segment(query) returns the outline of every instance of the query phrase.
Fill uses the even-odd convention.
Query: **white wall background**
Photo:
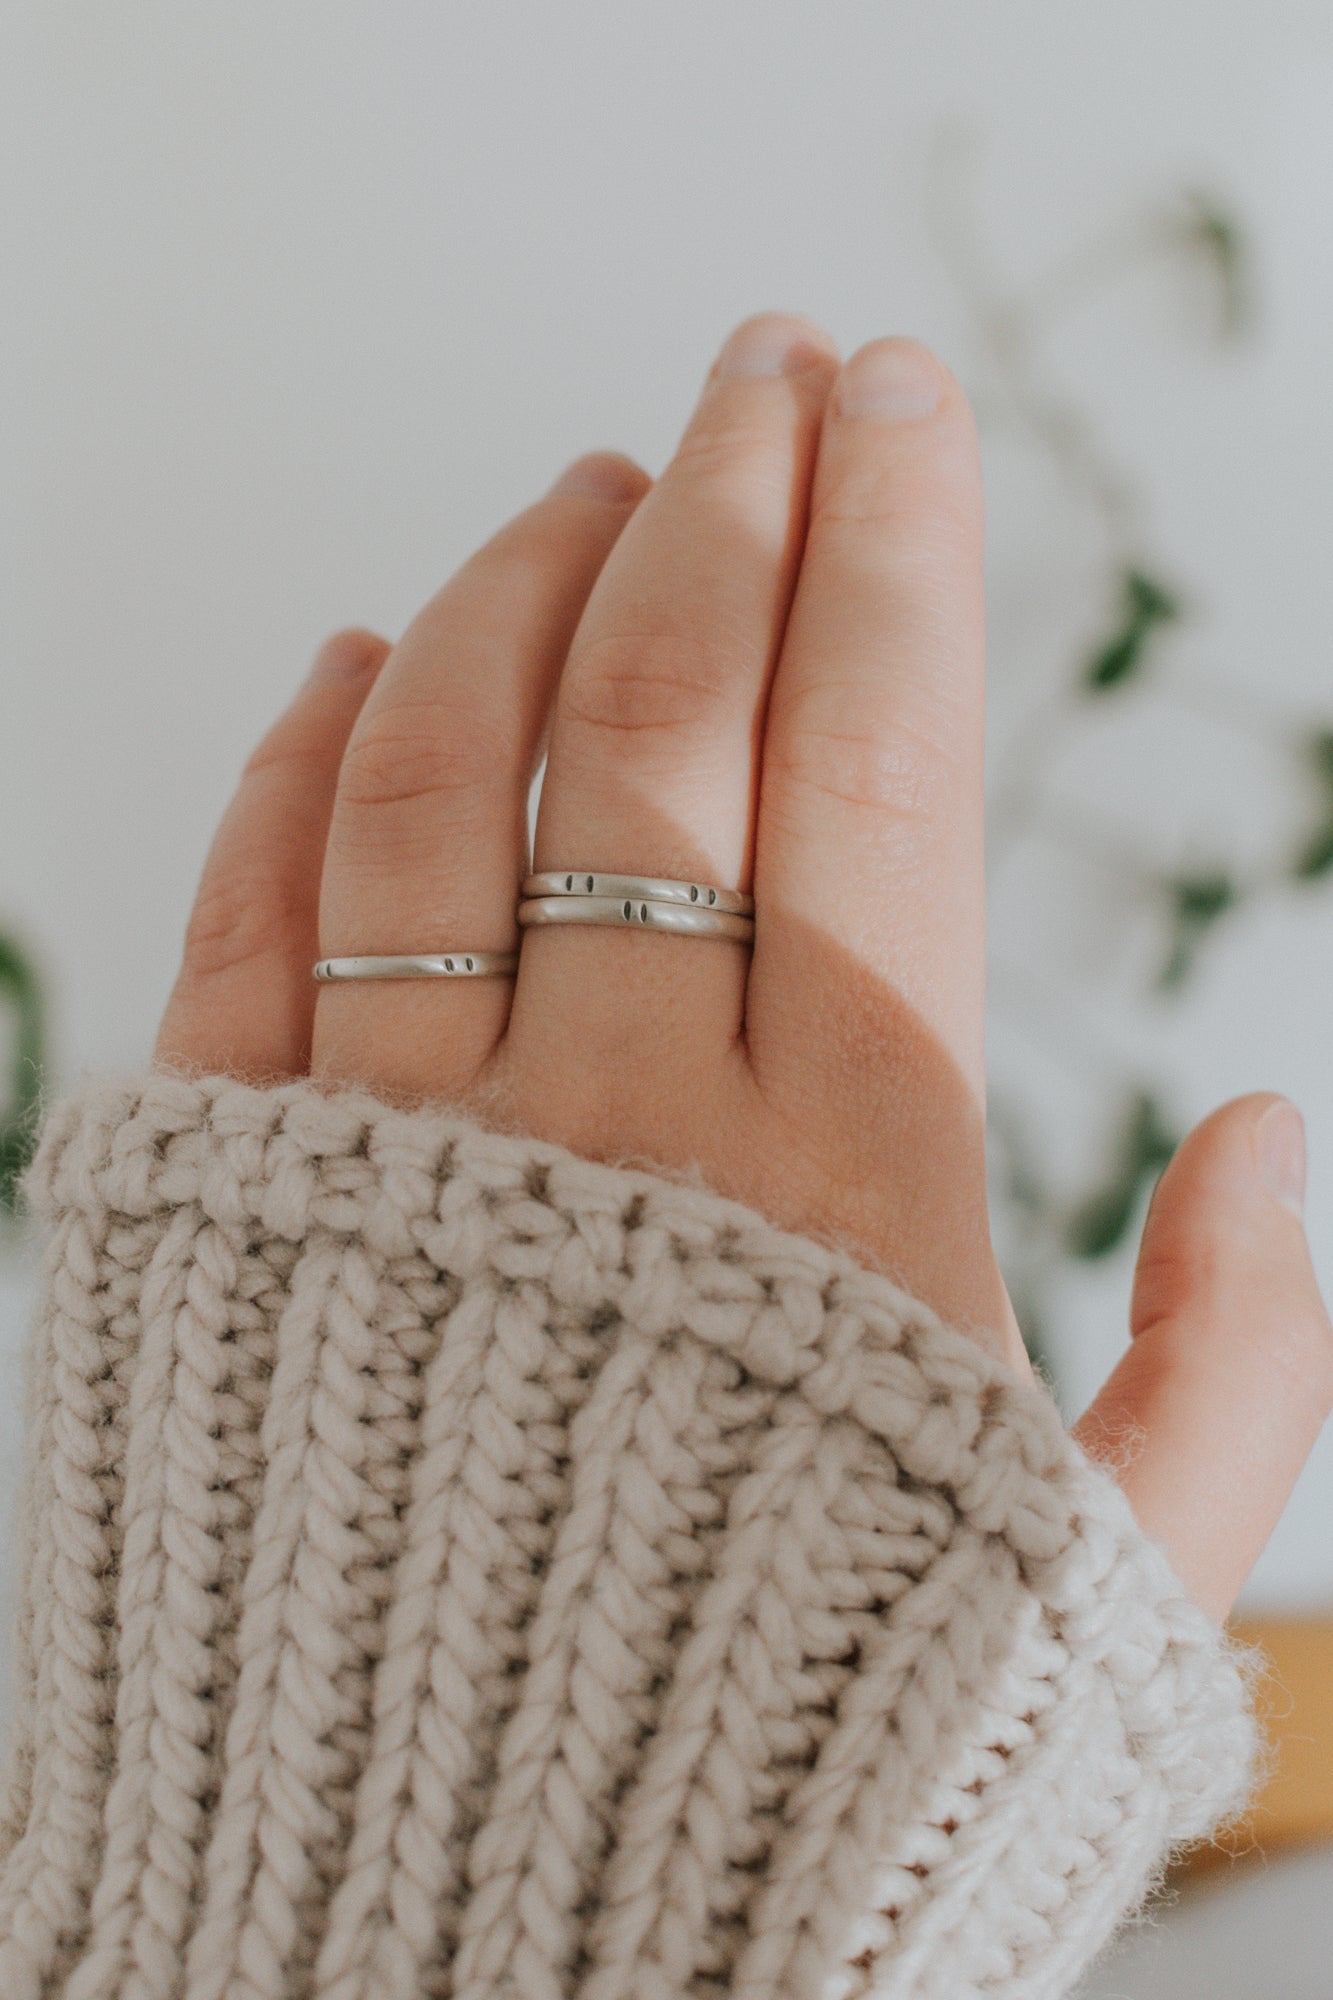
[[[0,921],[26,935],[52,979],[59,1074],[145,1062],[206,844],[243,758],[330,630],[357,621],[394,635],[464,555],[585,448],[614,445],[661,469],[716,347],[735,320],[766,306],[809,312],[850,349],[888,330],[922,334],[969,379],[969,327],[925,222],[926,155],[942,119],[963,118],[988,135],[985,219],[1003,268],[1030,273],[1136,202],[1199,181],[1234,199],[1260,244],[1266,329],[1259,345],[1211,356],[1174,321],[1165,290],[1138,283],[1071,329],[1056,358],[1066,380],[1093,404],[1113,449],[1149,472],[1158,542],[1208,607],[1184,646],[1294,717],[1333,712],[1328,632],[1333,602],[1333,19],[1325,0],[1116,0],[1096,8],[1056,0],[687,0],[285,5],[9,0],[0,81]],[[1169,1067],[1182,1117],[1254,1086],[1289,1090],[1310,1120],[1310,1224],[1325,1285],[1333,1292],[1333,898],[1289,896],[1218,940],[1196,1008],[1115,1019],[1119,1043]],[[1325,1443],[1249,1591],[1250,1605],[1333,1599],[1333,1449]],[[1070,1400],[1090,1392],[1121,1344],[1129,1265],[1124,1260],[1070,1287],[1065,1352]],[[1019,486],[998,464],[991,500],[1001,613],[993,702],[1025,674],[1009,564],[1026,535],[1059,561],[1059,533],[1004,513]],[[1121,768],[1134,811],[1189,796],[1178,749]],[[10,1365],[27,1294],[10,1273],[7,1310]],[[13,1462],[13,1399],[0,1447]]]
[[[926,155],[942,120],[962,118],[988,136],[985,222],[1001,267],[1021,278],[1134,205],[1191,182],[1219,188],[1250,223],[1261,251],[1264,339],[1231,355],[1203,352],[1160,285],[1138,281],[1071,325],[1054,358],[1119,455],[1149,472],[1157,543],[1208,609],[1177,642],[1196,673],[1252,690],[1292,719],[1333,713],[1329,631],[1333,600],[1333,17],[1325,0],[1003,0],[606,0],[170,5],[144,0],[5,0],[0,89],[0,926],[19,928],[51,977],[59,1075],[145,1062],[207,841],[244,756],[329,630],[352,621],[395,635],[461,558],[585,448],[614,445],[661,469],[716,347],[735,320],[766,306],[809,312],[850,349],[888,330],[920,333],[971,379],[969,325],[926,225]],[[1114,924],[1080,941],[1082,977],[1106,977],[1102,1028],[1123,1052],[1167,1070],[1182,1119],[1254,1086],[1290,1091],[1310,1123],[1310,1227],[1325,1287],[1333,1296],[1333,897],[1288,895],[1219,938],[1189,1011],[1127,1006]],[[1322,1992],[1327,1970],[1327,1867],[1300,1878],[1151,1936],[1105,1971],[1096,1992],[1250,1994]],[[1087,615],[1081,549],[1002,453],[991,454],[996,715],[1001,726],[1043,661],[1040,646]],[[1234,812],[1239,833],[1264,774],[1182,735],[1176,728],[1102,758],[1103,803],[1179,833]],[[1333,1601],[1333,1442],[1325,1439],[1246,1596],[1251,1607]],[[1126,1256],[1068,1286],[1062,1352],[1071,1407],[1090,1393],[1121,1345],[1130,1266]],[[9,1512],[18,1442],[16,1358],[31,1282],[12,1254],[0,1255],[0,1519]],[[996,949],[1038,952],[1045,908],[1033,880],[997,900]],[[1071,624],[1062,628],[1058,578],[1067,554]]]

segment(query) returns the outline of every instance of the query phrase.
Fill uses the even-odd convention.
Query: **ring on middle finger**
[[[661,930],[694,937],[725,937],[752,944],[755,930],[754,918],[737,913],[667,901],[563,894],[520,901],[516,917],[521,928],[555,924],[631,926]]]
[[[621,902],[680,905],[749,917],[754,916],[754,898],[743,892],[705,884],[636,875],[599,873],[583,870],[550,870],[527,875],[522,884],[521,895],[526,899],[557,897],[596,897]]]

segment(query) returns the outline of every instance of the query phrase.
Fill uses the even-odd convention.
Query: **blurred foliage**
[[[1292,871],[1295,880],[1305,882],[1316,880],[1333,871],[1333,731],[1317,730],[1309,738],[1305,747],[1321,797],[1321,815],[1295,856]]]
[[[1076,1207],[1065,1223],[1065,1242],[1070,1254],[1079,1259],[1104,1258],[1122,1242],[1135,1216],[1144,1187],[1159,1174],[1174,1152],[1180,1138],[1155,1097],[1147,1093],[1134,1094],[1122,1122],[1120,1138],[1106,1179]]]
[[[1143,664],[1149,639],[1156,628],[1177,619],[1182,613],[1175,597],[1162,583],[1136,568],[1128,568],[1120,579],[1120,609],[1113,629],[1094,650],[1086,668],[1087,688],[1098,693],[1117,686],[1131,678]]]
[[[1219,334],[1230,340],[1249,330],[1255,317],[1253,292],[1250,280],[1251,260],[1238,218],[1208,193],[1192,189],[1184,197],[1183,237],[1186,248],[1202,252],[1216,280],[1219,305]]]
[[[1179,1006],[1193,989],[1216,933],[1263,899],[1333,877],[1333,718],[1294,726],[1257,695],[1213,705],[1206,695],[1195,699],[1218,719],[1274,746],[1313,797],[1309,822],[1292,852],[1255,868],[1221,858],[1236,844],[1235,816],[1216,828],[1214,855],[1150,859],[1102,840],[1094,825],[1072,828],[1047,806],[1047,770],[1070,725],[1095,702],[1172,698],[1172,632],[1197,613],[1197,599],[1166,580],[1173,568],[1156,546],[1143,479],[1119,462],[1102,435],[1096,412],[1067,391],[1044,349],[1045,335],[1071,309],[1099,305],[1113,285],[1152,264],[1179,282],[1203,269],[1213,304],[1205,337],[1232,344],[1255,329],[1258,313],[1248,235],[1229,204],[1207,191],[1189,188],[1111,219],[1018,288],[999,270],[970,182],[975,135],[956,127],[942,129],[931,195],[936,230],[972,323],[980,369],[971,389],[982,428],[1001,427],[1047,459],[1066,503],[1086,509],[1104,549],[1099,597],[1109,608],[1096,636],[1058,679],[988,798],[988,862],[994,870],[1019,837],[1073,843],[1116,875],[1162,927],[1163,953],[1144,985],[1143,999]],[[1004,1257],[1006,1281],[1033,1358],[1046,1374],[1045,1331],[1054,1288],[1069,1264],[1106,1258],[1126,1241],[1153,1181],[1178,1143],[1168,1080],[1131,1075],[1088,1007],[1045,1008],[1039,986],[1023,969],[1014,1010],[1049,1053],[1054,1048],[1102,1103],[1111,1140],[1094,1185],[1072,1193],[1045,1156],[1036,1111],[1018,1078],[991,1074],[991,1182],[1014,1235]]]
[[[1172,914],[1172,930],[1169,955],[1159,976],[1158,986],[1162,992],[1181,988],[1194,968],[1199,950],[1207,935],[1222,917],[1234,908],[1240,897],[1238,885],[1229,874],[1220,871],[1168,882],[1166,886]]]
[[[45,1013],[40,982],[33,962],[14,938],[0,934],[0,1011],[13,1016],[13,1039],[7,1093],[0,1103],[0,1210],[12,1213],[16,1206],[19,1183],[35,1147],[45,1056]]]

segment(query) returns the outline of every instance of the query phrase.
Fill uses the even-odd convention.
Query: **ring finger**
[[[604,452],[576,462],[546,497],[521,514],[472,557],[416,618],[390,655],[352,734],[342,764],[325,861],[320,907],[321,949],[328,957],[510,950],[517,944],[516,904],[527,857],[527,799],[550,714],[551,693],[589,591],[630,510],[651,482],[629,460]],[[462,1097],[502,1035],[512,995],[511,977],[335,982],[319,988],[311,1071],[317,1078],[424,1096]]]
[[[839,355],[826,334],[803,319],[768,313],[743,322],[725,346],[674,458],[627,527],[593,589],[560,681],[536,828],[535,868],[641,874],[749,889],[760,734],[765,700],[800,562],[808,491],[822,414]],[[508,1039],[529,1073],[550,1079],[557,1101],[586,1103],[586,1093],[566,1089],[562,1063],[586,1064],[593,1049],[608,1079],[618,1074],[616,1056],[648,1052],[659,1075],[697,1064],[701,1026],[726,1047],[741,1029],[749,951],[730,940],[705,941],[562,924],[527,929]],[[567,1142],[588,1144],[590,1135],[568,1133]]]

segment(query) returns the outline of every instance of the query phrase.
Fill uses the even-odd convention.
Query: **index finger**
[[[756,1063],[763,1063],[766,1022],[792,1047],[796,1023],[813,1050],[827,1039],[849,958],[907,1007],[983,1101],[984,915],[983,809],[984,721],[983,506],[975,427],[962,391],[935,357],[913,340],[871,342],[846,363],[833,389],[821,436],[803,562],[772,688],[763,750],[755,867],[755,901],[762,914],[746,999],[747,1034]],[[811,940],[823,938],[831,948],[822,959]]]

